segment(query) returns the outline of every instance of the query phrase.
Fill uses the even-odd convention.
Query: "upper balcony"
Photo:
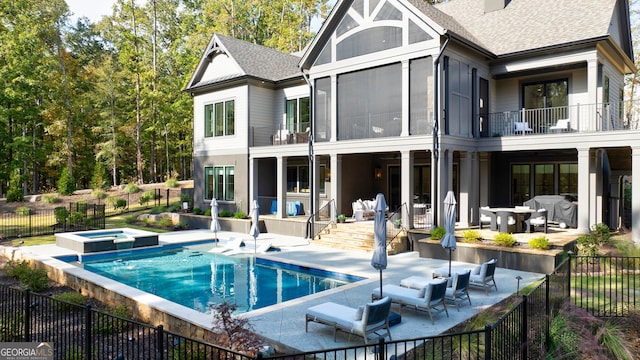
[[[520,136],[534,134],[544,134],[569,132],[588,133],[621,130],[634,130],[640,128],[640,110],[637,102],[627,101],[623,102],[601,104],[581,104],[569,106],[555,107],[540,109],[525,109],[488,114],[486,123],[481,119],[480,137]]]

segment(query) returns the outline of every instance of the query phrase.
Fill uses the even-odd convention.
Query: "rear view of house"
[[[433,6],[419,0],[340,0],[300,58],[214,34],[186,90],[194,95],[194,145],[196,201],[203,208],[214,196],[225,208],[247,212],[252,199],[259,199],[261,212],[279,217],[310,215],[329,203],[331,213],[352,214],[357,201],[371,199],[383,192],[391,210],[402,209],[404,223],[412,227],[429,226],[414,215],[428,213],[434,223],[442,223],[442,200],[449,189],[458,197],[458,221],[461,226],[478,225],[480,206],[515,206],[540,196],[556,195],[576,206],[575,227],[586,233],[593,224],[606,223],[612,228],[633,227],[635,240],[640,242],[640,196],[629,200],[625,188],[640,193],[640,182],[631,179],[640,177],[640,128],[637,104],[625,93],[624,76],[635,72],[627,0],[453,0]]]

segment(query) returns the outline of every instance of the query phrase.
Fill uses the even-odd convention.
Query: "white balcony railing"
[[[618,103],[577,105],[539,109],[525,109],[488,114],[488,124],[481,124],[487,129],[481,129],[482,137],[510,136],[567,132],[594,132],[635,129],[640,129],[640,110],[638,102],[627,101]]]

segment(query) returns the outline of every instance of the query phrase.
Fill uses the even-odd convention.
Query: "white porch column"
[[[257,199],[260,204],[260,199],[258,199],[259,194],[258,181],[258,167],[259,161],[252,157],[250,157],[249,162],[249,194],[248,205],[250,211],[254,199]],[[262,204],[259,206],[267,206]]]
[[[411,220],[413,213],[413,191],[414,187],[413,180],[414,155],[409,151],[401,151],[401,203],[407,203],[407,211],[402,212],[403,215],[402,222],[406,227],[410,228],[412,224]]]
[[[478,181],[476,176],[474,176],[472,154],[471,152],[463,152],[460,156],[460,176],[459,181],[460,183],[459,194],[456,194],[459,212],[459,222],[461,226],[470,226],[472,222],[472,207],[470,207],[473,184]]]
[[[277,160],[277,206],[277,211],[276,218],[282,218],[286,217],[286,197],[287,185],[286,181],[287,171],[287,158],[278,155]]]
[[[332,154],[330,156],[331,180],[331,193],[335,201],[337,213],[333,213],[333,209],[331,209],[331,219],[335,220],[336,215],[343,212],[341,206],[341,177],[342,155]]]
[[[483,152],[478,154],[479,159],[478,162],[479,169],[478,171],[479,177],[479,181],[478,188],[479,196],[478,200],[479,202],[478,207],[483,206],[490,206],[489,201],[489,195],[490,173],[490,168],[489,153]]]
[[[589,233],[590,229],[590,158],[589,154],[590,154],[589,148],[578,149],[578,226],[577,230],[582,233]]]
[[[632,197],[631,212],[631,216],[632,238],[634,243],[640,245],[640,147],[632,147],[632,194],[636,194]]]
[[[603,154],[604,150],[601,149],[594,151],[592,160],[591,161],[591,172],[592,180],[590,184],[591,186],[591,192],[592,196],[591,201],[592,214],[590,215],[591,221],[590,226],[604,222],[603,217],[604,210],[603,197],[603,185],[604,181],[603,166]]]
[[[331,120],[330,118],[331,132],[330,141],[333,142],[337,141],[338,116],[337,113],[337,75],[331,75],[331,93],[330,95],[331,99],[330,108]]]
[[[441,148],[439,155],[439,159],[437,163],[437,167],[432,166],[432,177],[434,179],[432,183],[437,183],[437,192],[432,190],[432,209],[437,209],[437,217],[433,219],[434,226],[442,227],[444,219],[443,213],[443,202],[446,195],[447,191],[451,189],[451,177],[450,175],[452,171],[453,165],[451,161],[451,151],[445,148]],[[433,176],[434,175],[433,171],[437,171],[437,176]]]
[[[312,177],[314,191],[311,195],[313,199],[314,208],[309,209],[310,214],[315,214],[322,205],[320,202],[320,159],[317,155],[313,155],[313,179]]]
[[[400,136],[409,136],[409,81],[409,60],[403,60],[402,63],[402,114],[401,119],[402,125],[401,132]]]
[[[597,58],[587,60],[587,106],[595,106],[598,102],[598,63]],[[577,125],[579,130],[594,130],[598,129],[598,125],[596,125],[596,121],[597,121],[595,116],[590,116],[586,119],[580,119],[581,123]]]

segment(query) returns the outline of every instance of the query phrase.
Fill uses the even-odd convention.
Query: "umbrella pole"
[[[448,277],[451,277],[451,266],[452,256],[451,252],[452,253],[451,249],[449,249],[449,270]]]
[[[382,286],[382,269],[379,269],[380,275],[380,298],[382,298],[382,292],[383,294],[382,288],[383,284]]]

